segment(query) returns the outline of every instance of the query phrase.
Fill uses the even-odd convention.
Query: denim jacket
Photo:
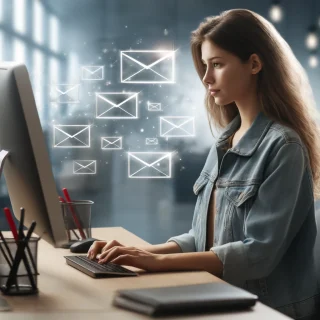
[[[214,222],[214,244],[211,249],[223,263],[223,280],[257,295],[261,302],[293,318],[298,318],[317,312],[320,307],[320,287],[317,281],[313,252],[317,233],[311,169],[307,150],[299,136],[294,130],[270,119],[261,111],[256,117],[251,126],[236,145],[229,150],[225,150],[230,136],[241,126],[240,114],[230,122],[211,149],[203,169],[193,188],[194,193],[198,195],[190,232],[170,238],[167,242],[174,241],[181,247],[182,252],[204,252],[206,247],[207,215],[214,185],[216,188],[216,212]]]

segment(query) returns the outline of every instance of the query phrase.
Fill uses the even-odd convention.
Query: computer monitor
[[[29,227],[34,219],[37,224],[34,232],[56,247],[62,247],[67,241],[63,220],[62,211],[59,203],[57,190],[52,171],[44,135],[42,129],[26,65],[15,62],[0,62],[0,150],[6,150],[10,152],[5,162],[3,171],[12,207],[16,218],[20,220],[20,207],[25,208],[25,226]]]

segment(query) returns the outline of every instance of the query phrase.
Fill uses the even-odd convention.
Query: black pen
[[[18,237],[20,241],[24,239],[24,237],[25,239],[23,230],[24,224],[25,210],[22,206],[20,209],[20,218],[18,230]],[[29,242],[28,242],[26,247],[35,273],[35,274],[39,273],[37,271],[37,267],[32,255],[29,245]]]
[[[18,236],[19,240],[23,240],[24,236],[23,230],[24,224],[24,215],[25,211],[24,208],[21,207],[20,210],[20,217],[18,231]]]

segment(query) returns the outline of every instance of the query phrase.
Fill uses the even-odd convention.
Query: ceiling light
[[[271,21],[278,23],[279,22],[283,19],[283,10],[281,6],[279,1],[274,1],[274,2],[271,7],[269,11],[269,14]]]

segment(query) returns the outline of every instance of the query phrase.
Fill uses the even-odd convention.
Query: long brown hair
[[[312,90],[306,72],[297,59],[288,44],[282,37],[271,23],[258,14],[246,9],[224,10],[220,15],[206,18],[191,35],[191,49],[194,63],[201,81],[205,74],[205,66],[201,60],[201,45],[204,40],[208,39],[221,48],[239,57],[243,63],[247,62],[251,54],[255,53],[260,57],[263,67],[258,74],[258,80],[257,93],[262,111],[266,116],[279,123],[288,126],[298,133],[308,152],[313,179],[314,199],[320,198],[320,136],[319,123],[320,115],[317,109]],[[205,101],[209,122],[219,128],[223,128],[235,118],[239,113],[235,102],[225,105],[217,105],[207,90]]]

